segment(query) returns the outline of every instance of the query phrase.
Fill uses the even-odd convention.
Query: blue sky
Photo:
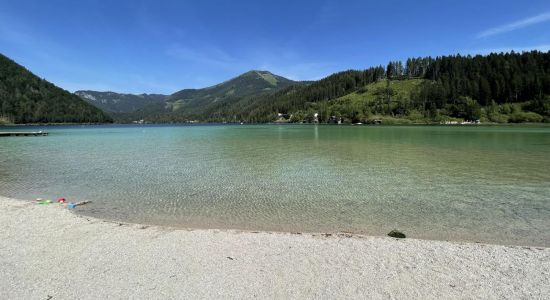
[[[210,1],[206,0],[196,1],[55,1],[1,0],[0,5],[0,52],[25,66],[36,74],[68,90],[88,89],[135,93],[171,93],[184,88],[199,88],[215,84],[253,69],[264,69],[289,78],[299,80],[319,79],[334,72],[349,69],[361,69],[413,56],[486,53],[494,51],[550,50],[550,1],[337,1]]]

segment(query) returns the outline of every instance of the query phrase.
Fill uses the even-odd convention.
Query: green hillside
[[[0,123],[63,123],[67,122],[76,123],[97,123],[112,122],[112,119],[105,113],[99,109],[87,103],[75,95],[58,87],[47,81],[36,76],[26,69],[0,53]]]
[[[468,121],[477,120],[486,123],[550,122],[550,96],[546,96],[529,101],[497,104],[493,100],[490,105],[482,106],[475,100],[463,95],[441,108],[428,107],[431,103],[419,98],[426,85],[435,85],[431,80],[415,78],[417,79],[382,80],[360,87],[356,91],[334,99],[308,103],[304,108],[287,112],[291,116],[286,122],[314,122],[314,114],[318,114],[317,122],[336,122],[340,120],[344,123],[361,123],[381,122],[385,124],[419,124]],[[275,120],[275,115],[269,116]]]
[[[391,96],[391,101],[409,101],[414,91],[419,87],[421,83],[425,81],[424,79],[394,80],[389,80],[383,79],[367,85],[361,88],[356,91],[331,101],[335,104],[347,102],[359,105],[367,105],[375,103],[379,101],[387,96],[387,89],[388,87],[393,90],[393,94]]]
[[[346,122],[364,122],[370,119],[384,120],[386,121],[397,122],[400,120],[390,120],[396,115],[391,113],[387,114],[384,111],[397,111],[399,116],[405,113],[404,108],[401,112],[399,108],[411,107],[414,94],[426,80],[424,79],[414,79],[392,80],[383,79],[376,82],[372,83],[360,88],[356,91],[341,97],[331,100],[326,104],[329,116],[341,117]],[[423,117],[419,117],[417,121],[425,121]],[[413,115],[412,120],[417,117]],[[404,123],[409,123],[403,120]]]

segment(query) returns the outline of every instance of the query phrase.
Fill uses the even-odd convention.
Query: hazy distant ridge
[[[135,111],[148,105],[165,101],[167,95],[157,94],[126,94],[107,91],[105,92],[86,90],[79,90],[74,93],[85,101],[101,109],[106,112],[113,113],[127,113]]]

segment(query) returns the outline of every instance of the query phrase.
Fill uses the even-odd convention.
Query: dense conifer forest
[[[112,118],[104,112],[82,100],[77,96],[56,86],[49,82],[36,76],[26,69],[5,56],[0,54],[0,124],[7,123],[99,123],[112,122]]]

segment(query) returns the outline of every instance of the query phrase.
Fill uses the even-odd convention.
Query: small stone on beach
[[[406,235],[403,233],[397,230],[393,230],[387,234],[388,236],[396,238],[406,238]]]

